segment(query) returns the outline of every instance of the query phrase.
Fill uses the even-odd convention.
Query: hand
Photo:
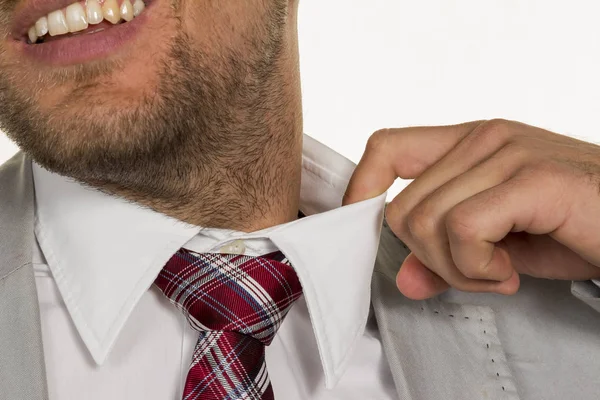
[[[440,294],[451,286],[461,291],[513,294],[519,289],[519,273],[548,279],[581,280],[600,278],[600,147],[520,123],[500,120],[472,122],[454,126],[381,130],[373,135],[347,189],[344,205],[377,196],[387,190],[397,177],[415,180],[387,206],[386,219],[391,229],[412,251],[401,267],[397,277],[397,286],[405,296],[415,299],[425,299]]]

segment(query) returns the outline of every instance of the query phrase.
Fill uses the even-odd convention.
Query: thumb
[[[411,252],[405,260],[396,277],[396,284],[401,293],[408,298],[415,300],[422,300],[434,297],[442,293],[448,289],[449,285],[439,276],[429,269]]]

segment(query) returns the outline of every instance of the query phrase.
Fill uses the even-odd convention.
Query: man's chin
[[[4,106],[0,112],[1,128],[27,153],[46,168],[65,175],[82,175],[83,169],[102,169],[103,160],[114,164],[121,154],[128,154],[137,157],[153,144],[156,130],[164,130],[149,121],[157,121],[157,105],[163,102],[157,92],[157,78],[149,75],[143,84],[125,70],[120,74],[112,72],[98,76],[89,76],[80,83],[68,82],[52,85],[52,90],[38,91],[36,87],[13,88],[9,91],[0,91]],[[37,92],[37,96],[25,94]],[[90,73],[81,69],[81,73]]]
[[[125,60],[120,57],[73,66],[47,68],[37,74],[30,64],[20,70],[0,69],[0,112],[0,128],[39,163],[48,169],[83,180],[114,174],[116,170],[134,169],[140,160],[160,161],[160,153],[164,157],[169,142],[175,140],[169,136],[180,135],[183,129],[171,121],[183,121],[182,109],[188,115],[197,114],[198,101],[179,104],[182,98],[196,97],[201,90],[193,86],[197,76],[192,61],[184,59],[193,52],[187,48],[176,50],[182,57],[173,57],[174,49],[157,47],[153,54],[142,50]]]

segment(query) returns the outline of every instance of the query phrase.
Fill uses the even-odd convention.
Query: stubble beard
[[[36,104],[13,89],[10,78],[0,71],[0,126],[28,155],[45,168],[111,194],[117,195],[177,218],[197,225],[244,230],[253,225],[255,220],[273,212],[273,207],[283,207],[290,190],[295,190],[290,180],[297,179],[298,135],[301,130],[298,104],[290,98],[285,75],[281,70],[283,35],[276,32],[261,41],[255,41],[248,54],[222,54],[220,66],[191,47],[189,38],[182,32],[174,39],[167,56],[161,61],[155,90],[147,92],[133,104],[119,106],[98,100],[92,104],[86,103],[86,95],[99,77],[108,70],[114,73],[116,65],[100,64],[95,68],[75,70],[69,78],[78,85],[69,98],[49,115],[40,113]]]

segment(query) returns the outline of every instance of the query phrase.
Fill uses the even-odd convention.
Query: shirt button
[[[240,255],[244,254],[246,250],[246,246],[244,242],[241,240],[236,240],[234,241],[229,243],[225,245],[220,248],[220,252],[226,254],[235,254]]]

